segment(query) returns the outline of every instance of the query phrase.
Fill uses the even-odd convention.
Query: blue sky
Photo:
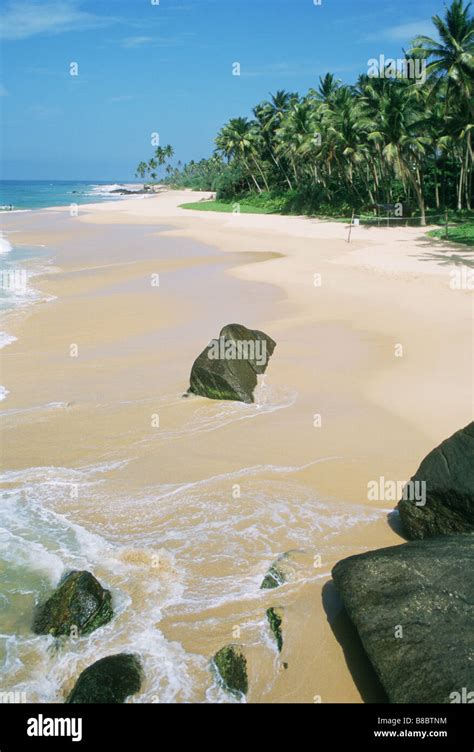
[[[133,178],[137,162],[152,155],[150,133],[159,132],[161,144],[171,143],[182,161],[210,156],[216,131],[232,116],[250,115],[252,107],[278,89],[303,92],[318,83],[318,77],[330,71],[343,81],[354,82],[359,72],[366,72],[369,57],[399,57],[415,33],[433,33],[430,17],[443,12],[442,0],[380,0],[322,0],[319,7],[310,0],[158,0],[6,0],[2,5],[0,104],[2,112],[2,177],[9,179],[90,179],[121,180]],[[232,76],[232,64],[240,62],[241,76]],[[70,63],[78,63],[78,76],[70,76]]]

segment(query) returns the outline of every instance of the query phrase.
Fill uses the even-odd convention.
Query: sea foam
[[[5,332],[1,331],[0,334],[0,349],[4,348],[5,347],[15,341],[17,341],[16,337]]]
[[[12,251],[12,246],[10,242],[2,235],[0,235],[0,255],[3,255],[8,253]]]

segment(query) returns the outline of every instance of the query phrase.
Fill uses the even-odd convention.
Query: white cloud
[[[182,46],[190,42],[196,35],[192,32],[184,32],[179,34],[170,36],[138,36],[128,37],[121,40],[121,47],[128,49],[138,48],[149,45],[153,47],[173,47]]]
[[[0,38],[14,40],[24,39],[41,34],[57,34],[69,31],[76,31],[104,26],[116,20],[110,17],[101,17],[80,9],[78,0],[11,0],[0,15]]]
[[[278,62],[268,64],[252,69],[247,69],[244,63],[242,65],[240,77],[249,77],[288,76],[312,76],[317,75],[319,71],[316,63],[306,64],[301,62],[297,63]]]
[[[364,37],[364,41],[377,41],[383,39],[388,39],[407,43],[411,41],[416,37],[422,35],[429,36],[435,38],[437,37],[437,33],[432,21],[429,18],[424,20],[416,21],[385,28],[368,34]]]
[[[122,46],[125,48],[131,48],[138,47],[149,44],[153,42],[153,37],[145,36],[136,36],[134,37],[129,37],[122,40]]]
[[[421,35],[432,36],[436,36],[436,30],[433,24],[433,22],[429,19],[417,21],[403,24],[387,29],[386,35],[390,38],[395,40],[406,41],[406,40],[410,41],[415,37]]]

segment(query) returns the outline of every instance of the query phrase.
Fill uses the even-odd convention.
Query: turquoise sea
[[[140,186],[131,182],[114,183],[103,181],[83,181],[35,180],[0,180],[0,211],[35,209],[56,206],[64,206],[74,203],[80,204],[117,199],[117,194],[110,193],[115,189],[121,188],[136,189]]]

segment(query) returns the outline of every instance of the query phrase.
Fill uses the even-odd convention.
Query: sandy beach
[[[145,669],[145,685],[131,702],[230,702],[209,669],[209,660],[222,645],[234,641],[244,646],[249,666],[249,702],[361,702],[378,696],[349,626],[341,624],[329,582],[331,567],[344,556],[402,542],[395,519],[387,519],[397,500],[368,500],[367,485],[373,479],[408,480],[431,448],[472,419],[472,292],[450,287],[452,267],[443,263],[446,254],[461,252],[457,247],[426,237],[424,228],[353,227],[350,244],[345,223],[272,215],[228,214],[182,210],[179,205],[208,194],[169,190],[159,195],[81,206],[76,217],[65,207],[3,216],[3,231],[14,246],[43,246],[51,267],[32,282],[49,301],[4,314],[1,328],[18,339],[3,349],[0,383],[10,391],[3,403],[2,460],[5,488],[12,491],[11,516],[15,530],[31,527],[23,555],[42,596],[50,591],[66,568],[88,568],[112,591],[119,618],[52,658],[44,639],[28,635],[30,599],[20,601],[11,631],[20,637],[9,646],[10,688],[30,686],[31,701],[61,702],[82,669],[104,655],[128,649],[140,653]],[[224,325],[233,321],[267,332],[278,344],[252,405],[216,402],[197,397],[183,398],[194,359]],[[297,577],[275,592],[258,589],[273,559],[293,548],[302,552]],[[266,608],[284,606],[284,650],[278,655],[265,618]]]

